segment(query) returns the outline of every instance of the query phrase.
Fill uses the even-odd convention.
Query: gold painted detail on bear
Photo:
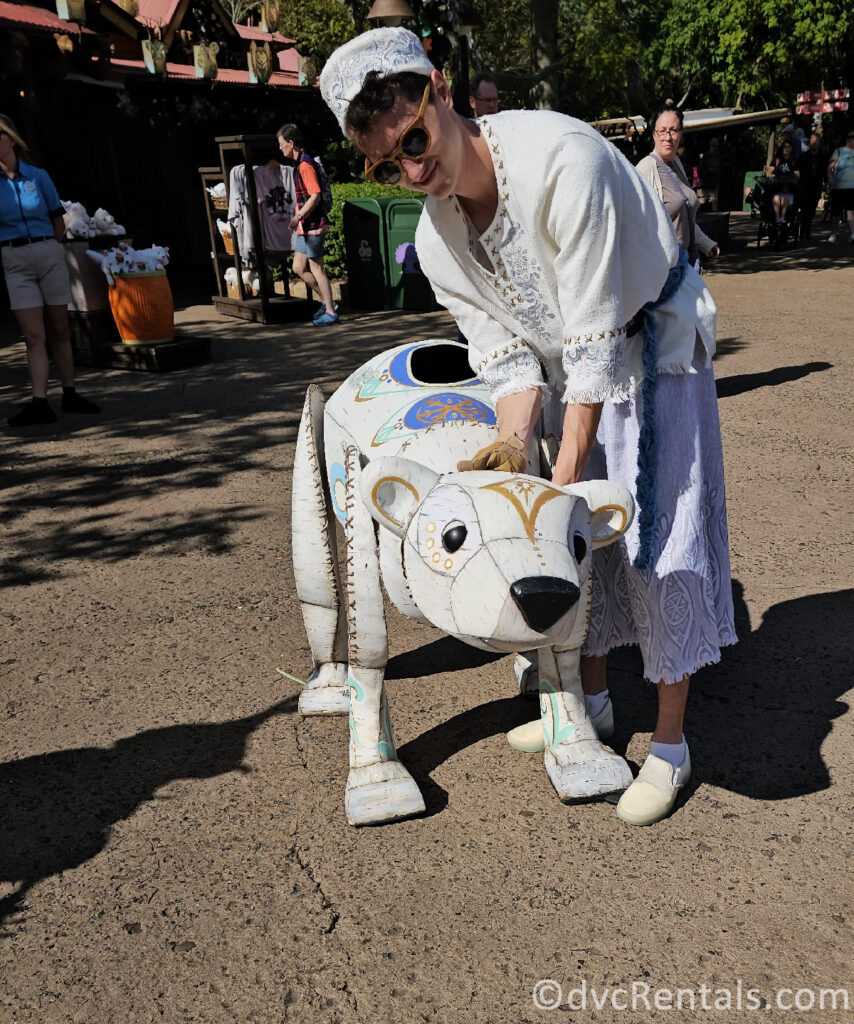
[[[517,512],[522,522],[529,540],[535,544],[534,528],[540,511],[545,504],[555,498],[566,496],[566,492],[543,485],[538,486],[539,493],[533,498],[535,487],[528,481],[516,481],[516,488],[530,506],[530,509],[526,509],[517,495],[507,483],[501,482],[486,485],[480,489],[495,491],[507,499]],[[523,489],[520,485],[525,485]]]
[[[394,476],[386,476],[377,481],[372,490],[371,499],[374,506],[382,516],[394,525],[402,529],[403,523],[394,518],[385,508],[379,500],[378,495],[379,490],[385,483],[395,483],[401,485],[411,492],[417,502],[420,501],[420,496],[414,487],[406,480],[402,478]]]
[[[598,507],[591,512],[591,515],[598,515],[603,512],[610,511],[621,513],[621,519],[618,527],[615,528],[615,533],[620,534],[625,530],[628,517],[626,511],[622,506],[610,504],[606,504]]]

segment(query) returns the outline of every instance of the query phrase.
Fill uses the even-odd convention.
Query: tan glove
[[[500,472],[520,473],[525,471],[528,461],[527,448],[522,439],[515,434],[500,437],[495,442],[478,451],[471,461],[465,460],[458,462],[457,467],[459,472],[485,470]]]

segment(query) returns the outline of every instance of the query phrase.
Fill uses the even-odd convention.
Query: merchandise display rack
[[[228,192],[232,168],[241,164],[247,167],[246,182],[248,207],[253,239],[260,240],[262,235],[253,167],[260,162],[265,162],[275,150],[277,140],[271,135],[236,135],[215,138],[220,154],[220,166],[199,168],[210,235],[212,264],[217,283],[217,294],[211,297],[216,309],[223,314],[261,323],[272,323],[310,319],[315,305],[312,301],[291,296],[288,288],[289,268],[286,254],[282,253],[274,264],[280,266],[283,294],[277,293],[268,270],[271,266],[270,255],[257,245],[254,256],[260,284],[258,296],[252,296],[242,279],[243,264],[238,238],[232,233],[232,254],[227,251],[216,223],[227,218]],[[237,297],[229,295],[224,278],[225,270],[231,265],[237,270]],[[207,188],[220,182],[225,182],[226,194],[224,206],[210,195]]]

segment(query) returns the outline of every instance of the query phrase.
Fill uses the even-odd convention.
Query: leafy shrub
[[[333,206],[328,216],[329,229],[325,237],[324,256],[324,267],[329,277],[334,279],[346,277],[346,255],[343,225],[343,205],[347,200],[366,198],[388,197],[423,198],[418,194],[399,187],[384,187],[368,181],[352,183],[331,183]]]

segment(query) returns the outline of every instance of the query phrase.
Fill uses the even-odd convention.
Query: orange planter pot
[[[110,307],[122,342],[132,344],[165,342],[174,340],[174,301],[165,271],[156,271],[148,273],[140,273],[125,277],[117,276],[115,285],[109,288]]]

